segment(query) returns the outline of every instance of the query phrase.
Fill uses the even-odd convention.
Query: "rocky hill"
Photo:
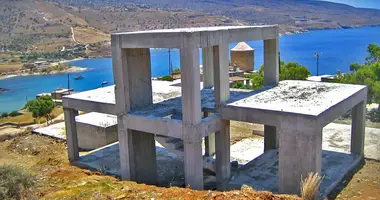
[[[101,44],[109,45],[109,33],[113,31],[126,31],[165,28],[231,25],[280,24],[281,33],[301,31],[313,29],[340,28],[374,25],[380,25],[380,10],[370,9],[360,9],[341,4],[310,0],[220,0],[106,0],[35,0],[3,0],[0,6],[0,50],[37,51],[56,51],[78,44],[92,44],[97,47]],[[97,49],[102,50],[102,46]]]

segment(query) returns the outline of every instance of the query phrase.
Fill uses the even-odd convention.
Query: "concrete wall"
[[[78,142],[79,148],[87,150],[90,150],[102,147],[108,144],[118,141],[117,126],[117,125],[112,126],[105,128],[77,122]]]
[[[236,62],[237,67],[244,71],[250,71],[254,70],[254,52],[253,50],[251,51],[231,51],[231,66],[234,66]]]

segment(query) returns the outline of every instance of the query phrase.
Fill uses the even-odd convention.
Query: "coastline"
[[[56,62],[51,63],[51,66],[55,66],[59,64],[69,63],[70,62],[83,60],[87,59],[91,59],[89,58],[85,58],[79,57],[81,58],[77,58],[69,60],[64,60]]]
[[[0,75],[0,80],[16,77],[21,76],[28,76],[45,75],[52,75],[56,74],[71,73],[87,71],[88,69],[89,68],[85,68],[76,66],[71,66],[71,67],[65,70],[61,71],[51,71],[48,73],[39,72],[31,73],[26,73],[22,72],[15,74],[6,75],[4,76]],[[53,64],[52,66],[54,66]]]
[[[372,25],[364,25],[346,26],[341,26],[333,28],[332,27],[328,27],[322,28],[324,27],[316,28],[312,28],[296,30],[291,31],[279,32],[280,36],[285,35],[290,35],[301,34],[313,31],[317,31],[332,30],[340,30],[351,29],[355,29],[375,27],[380,27],[380,24],[374,24]]]

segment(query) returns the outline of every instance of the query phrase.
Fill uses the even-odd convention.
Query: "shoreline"
[[[327,28],[329,27],[323,28],[314,28],[304,29],[292,31],[285,31],[284,33],[280,33],[279,32],[280,36],[286,35],[290,35],[301,34],[313,31],[317,31],[332,30],[341,30],[352,29],[369,28],[380,27],[380,24],[376,24],[374,25],[365,25],[347,26],[342,26],[334,28]]]
[[[31,73],[21,73],[6,75],[4,76],[0,75],[0,80],[2,80],[15,77],[22,76],[29,76],[46,75],[52,75],[59,74],[70,73],[81,72],[89,70],[89,68],[85,68],[76,66],[71,66],[70,68],[62,71],[52,71],[48,73],[39,72]],[[54,66],[53,64],[52,66]]]

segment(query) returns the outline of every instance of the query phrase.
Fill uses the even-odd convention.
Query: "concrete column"
[[[208,47],[202,48],[202,55],[203,75],[203,88],[210,88],[214,87],[214,76],[213,55],[213,47],[212,46]],[[210,135],[206,137],[205,138],[205,156],[213,156],[215,153],[215,133],[210,133]],[[209,113],[208,112],[204,112],[204,117],[208,117]]]
[[[279,53],[278,55],[279,49],[279,41],[278,36],[276,39],[264,40],[264,85],[277,85],[279,82]]]
[[[215,133],[216,147],[216,181],[218,190],[229,190],[229,181],[231,173],[230,154],[230,120],[222,120],[221,122],[220,131]],[[219,113],[220,109],[220,106],[230,98],[229,83],[228,43],[223,43],[219,46],[213,46],[214,70],[215,94],[215,102],[216,108]]]
[[[75,120],[75,116],[79,115],[78,114],[78,111],[73,109],[65,108],[64,109],[65,126],[66,132],[66,136],[68,152],[69,161],[72,162],[77,161],[79,158],[79,152],[78,141],[76,124]]]
[[[129,140],[129,152],[133,159],[134,160],[130,160],[131,172],[131,180],[135,180],[138,183],[153,184],[157,184],[157,177],[156,156],[156,152],[154,136],[153,134],[139,131],[132,130],[128,130]]]
[[[149,48],[131,49],[120,49],[121,39],[118,35],[112,35],[112,42],[113,71],[115,83],[116,108],[118,119],[118,131],[120,154],[121,175],[123,180],[132,180],[141,183],[155,184],[157,180],[155,142],[153,134],[130,130],[126,125],[126,115],[131,110],[153,104],[151,80],[151,75],[150,52]]]
[[[305,117],[301,116],[296,120],[282,120],[281,125],[279,156],[279,193],[296,194],[300,194],[300,180],[306,178],[308,173],[312,172],[321,173],[322,147],[322,129],[315,120],[309,119],[302,119]]]
[[[279,82],[279,59],[278,54],[279,50],[278,37],[276,39],[266,40],[264,40],[264,84],[265,86],[272,85],[277,85]],[[279,144],[278,143],[278,131],[275,126],[270,126],[264,125],[264,151],[267,151],[273,149],[277,149]]]
[[[215,153],[215,133],[210,133],[208,137],[207,135],[205,138],[205,156],[213,156]],[[204,112],[204,116],[205,118],[209,116],[209,113],[208,112]]]
[[[212,88],[214,85],[214,78],[213,59],[213,49],[211,45],[210,47],[206,47],[202,49],[202,57],[203,75],[203,88]]]
[[[352,112],[352,118],[351,139],[351,153],[355,153],[364,156],[365,127],[366,119],[365,117],[366,113],[366,101],[363,101],[353,107]]]
[[[199,129],[201,121],[201,104],[200,81],[199,52],[199,50],[190,38],[185,37],[182,46],[180,49],[181,67],[181,73],[182,81],[181,79],[182,99],[182,112],[184,143],[184,158],[185,180],[185,184],[193,189],[203,190],[203,169],[202,146],[202,139],[200,129]]]

